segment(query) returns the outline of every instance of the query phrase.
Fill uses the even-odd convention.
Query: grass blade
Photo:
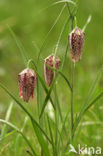
[[[21,135],[19,135],[21,134],[17,135],[15,143],[15,153],[14,151],[15,154],[13,155],[18,156],[19,154],[19,146]],[[24,122],[23,126],[21,130],[22,133],[23,131],[25,126],[28,120],[28,116],[26,116],[24,120]]]
[[[30,118],[31,119],[32,119],[35,124],[40,130],[47,140],[52,144],[51,140],[50,140],[44,131],[39,125],[36,120],[35,120],[33,116],[30,112],[26,107],[27,106],[25,106],[19,102],[20,101],[16,98],[15,97],[15,96],[10,93],[7,88],[0,83],[0,87],[14,100],[22,109]]]
[[[103,96],[103,92],[101,92],[89,105],[85,108],[84,113],[94,104]]]
[[[24,134],[20,131],[22,130],[20,130],[15,126],[11,123],[4,120],[0,119],[0,123],[1,122],[11,127],[15,130],[20,134],[21,134],[24,139],[28,145],[31,149],[32,153],[33,151],[34,156],[37,156],[36,152],[34,150],[31,144]]]
[[[61,71],[62,71],[64,66],[67,54],[68,49],[68,45],[69,45],[67,41],[67,44],[65,52],[64,57],[62,61],[61,67]],[[69,19],[70,19],[70,18],[69,17]]]
[[[97,74],[95,81],[94,81],[92,86],[90,90],[86,100],[80,112],[78,117],[77,118],[77,119],[74,124],[73,133],[72,135],[74,136],[74,134],[81,119],[82,115],[87,107],[88,107],[89,102],[93,94],[97,84],[100,78],[102,71],[103,73],[103,68],[101,68]]]
[[[52,145],[53,155],[55,155],[55,146],[53,136],[51,124],[48,114],[47,117],[46,115],[47,119],[49,130],[50,136],[52,141]]]
[[[52,142],[53,152],[54,150],[54,143],[52,131],[49,118],[47,114],[47,119],[48,123],[49,131]]]
[[[41,118],[43,114],[45,108],[49,99],[50,99],[50,95],[54,86],[56,79],[57,78],[55,78],[51,86],[45,99],[43,103],[42,109],[40,115],[39,119],[40,118]]]
[[[5,135],[3,138],[4,139],[9,136],[15,133],[15,130],[12,131],[6,134]]]
[[[61,121],[63,121],[63,119],[61,109],[59,100],[57,92],[56,93],[56,98],[58,111]]]
[[[65,126],[68,116],[69,112],[68,110],[67,112],[64,119],[62,123],[61,131],[60,132],[60,136],[62,136],[63,130],[67,136],[68,138],[68,136]],[[60,144],[61,138],[59,136],[58,147],[59,148],[60,148]],[[70,122],[69,121],[69,123],[70,123]],[[64,150],[63,151],[64,153]]]
[[[95,80],[94,83],[93,83],[88,95],[88,96],[84,105],[87,105],[89,102],[93,94],[99,80],[102,72],[103,72],[103,68],[101,68],[99,72],[98,72]]]
[[[71,0],[62,0],[58,1],[52,4],[55,5],[61,3],[70,3],[74,5],[76,5],[76,3]]]
[[[87,26],[91,21],[92,17],[90,14],[86,22],[86,23],[83,28],[82,31],[84,32]]]
[[[10,117],[13,106],[13,102],[11,102],[7,111],[6,115],[5,120],[8,121]],[[0,141],[1,144],[2,140],[3,139],[6,132],[6,125],[4,124],[1,130]]]
[[[63,139],[61,135],[60,131],[57,127],[57,131],[59,136],[61,140],[62,148],[63,146]],[[56,125],[54,121],[48,116],[48,117],[50,121],[50,123],[54,123],[53,124],[56,129]]]
[[[34,129],[37,137],[42,150],[45,156],[50,156],[47,144],[44,139],[42,133],[41,135],[40,129],[36,126],[35,121],[34,123],[32,119],[31,119],[33,126]]]
[[[37,61],[38,59],[37,63],[39,63],[40,59],[40,56],[43,48],[50,33],[58,21],[63,11],[64,11],[65,5],[64,5],[61,10],[54,23],[51,28],[47,34],[41,47],[38,55],[38,57]]]
[[[73,136],[74,134],[76,129],[81,119],[86,111],[94,104],[103,96],[103,92],[101,92],[90,104],[86,106],[86,107],[81,113],[77,119],[76,123],[73,130]]]
[[[37,74],[40,81],[46,93],[47,94],[48,94],[48,90],[43,80],[37,72],[35,73]],[[50,96],[50,100],[53,107],[55,110],[55,107],[51,97]]]
[[[28,58],[25,50],[22,44],[16,36],[12,29],[8,26],[8,28],[11,34],[17,45],[17,46],[19,49],[23,58],[25,66],[27,66]]]

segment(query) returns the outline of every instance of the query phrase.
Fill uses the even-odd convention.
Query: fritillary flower
[[[32,99],[33,97],[34,89],[36,85],[36,82],[37,78],[35,72],[31,69],[27,68],[25,69],[18,75],[19,83],[19,87],[20,97],[24,99],[25,103],[26,101],[27,103],[32,95]]]
[[[69,40],[71,52],[72,60],[73,62],[77,62],[80,61],[83,48],[84,44],[85,35],[84,34],[80,28],[76,28],[70,33],[69,38]]]
[[[52,67],[53,67],[54,63],[54,55],[52,54],[46,58],[44,62],[44,73],[45,81],[48,87],[49,86],[51,85],[54,78],[54,71],[48,67],[49,66]],[[56,55],[55,64],[55,68],[58,69],[60,68],[61,61],[60,60]],[[48,66],[47,66],[47,65],[48,65]]]

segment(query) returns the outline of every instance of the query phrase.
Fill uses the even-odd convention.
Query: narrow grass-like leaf
[[[61,70],[62,72],[65,62],[67,56],[68,46],[69,45],[67,41],[67,43],[66,46],[67,44],[66,48],[63,59],[62,58]]]
[[[71,85],[69,81],[63,73],[64,72],[60,72],[62,71],[56,69],[56,68],[51,67],[47,65],[49,68],[55,71],[61,75],[66,82],[71,92],[72,90],[72,89]]]
[[[98,125],[102,125],[103,127],[103,122],[99,121],[85,121],[87,122],[83,122],[82,121],[81,126],[87,126]]]
[[[45,10],[49,9],[49,8],[62,3],[70,3],[74,5],[76,5],[76,2],[72,1],[73,0],[69,0],[63,1],[62,0],[60,1],[55,2],[44,8],[39,12],[41,12]]]
[[[61,109],[59,100],[57,92],[56,93],[57,106],[59,114],[61,121],[63,121],[63,119]]]
[[[103,96],[103,92],[101,92],[89,105],[85,108],[84,113],[93,105]]]
[[[63,148],[63,139],[59,129],[57,127],[57,131],[61,141],[62,146]],[[51,122],[56,129],[56,125],[54,121],[48,116],[48,117],[50,121],[50,124]]]
[[[50,140],[44,131],[37,122],[34,118],[32,114],[31,115],[30,111],[26,108],[27,107],[22,104],[21,103],[16,97],[15,99],[15,96],[10,93],[7,88],[0,83],[0,87],[4,90],[5,90],[6,93],[19,105],[22,109],[30,118],[31,120],[32,118],[32,120],[35,124],[40,130],[42,133],[51,144],[52,144],[51,140]]]
[[[15,126],[11,123],[4,120],[0,119],[0,123],[1,122],[11,127],[15,130],[20,134],[21,134],[24,139],[28,145],[31,149],[32,153],[33,151],[34,156],[37,156],[36,152],[34,150],[30,142],[26,137],[21,131],[22,130],[20,130]]]
[[[54,23],[51,28],[47,34],[41,47],[38,55],[38,59],[37,64],[38,64],[40,60],[40,56],[43,48],[50,33],[58,21],[63,11],[64,11],[65,5],[64,5],[61,10]]]
[[[60,40],[62,39],[62,36],[69,21],[69,16],[63,26],[58,39],[56,46],[54,55],[56,59],[56,56],[59,44],[60,44]],[[54,68],[55,66],[55,62],[54,63]],[[55,59],[53,60],[55,61]]]
[[[14,151],[15,154],[13,155],[17,156],[19,155],[20,140],[21,136],[19,133],[16,138],[15,145],[15,153]],[[25,126],[28,120],[28,116],[26,116],[24,120],[24,123],[22,129],[21,127],[21,132],[23,132]]]
[[[15,130],[12,131],[6,134],[5,135],[3,138],[4,139],[15,133]]]
[[[76,5],[76,3],[74,1],[70,0],[62,0],[58,1],[52,4],[55,5],[61,3],[70,3],[74,5]]]
[[[72,21],[73,16],[70,9],[69,4],[66,2],[67,7],[69,15],[70,15]]]
[[[8,108],[5,119],[7,122],[9,120],[12,110],[13,106],[13,102],[11,102]],[[6,132],[6,125],[4,124],[1,130],[0,140],[0,144]]]
[[[85,107],[85,108],[78,117],[74,126],[73,132],[73,136],[74,134],[76,129],[81,119],[86,111],[94,104],[103,96],[103,92],[101,92],[90,104]]]
[[[43,80],[37,72],[35,73],[37,74],[40,81],[46,93],[47,94],[48,94],[48,90]],[[50,100],[53,107],[55,110],[55,107],[51,97],[50,96]]]
[[[40,129],[36,126],[35,121],[34,123],[32,119],[31,119],[35,132],[37,137],[42,150],[45,156],[50,156],[47,144],[44,139],[42,133],[41,135]]]
[[[50,98],[50,95],[54,86],[56,79],[57,78],[55,78],[51,86],[45,99],[43,103],[43,105],[40,115],[39,119],[40,118],[42,117],[42,116],[47,103]]]
[[[82,31],[84,32],[87,26],[91,21],[92,16],[90,14],[86,22],[86,23],[83,28]]]
[[[82,115],[84,112],[86,108],[87,107],[88,107],[89,102],[93,94],[97,84],[100,78],[102,71],[103,73],[103,68],[101,68],[98,73],[94,82],[93,83],[93,84],[90,90],[86,100],[80,112],[78,117],[77,118],[77,119],[74,123],[73,133],[72,136],[74,136],[74,134],[82,117]]]
[[[54,143],[52,131],[51,127],[50,120],[47,114],[47,119],[48,123],[49,131],[52,143],[52,146],[54,152]]]
[[[70,90],[71,92],[72,90],[72,89],[71,85],[69,81],[64,74],[60,71],[57,72],[63,77],[67,84]],[[52,69],[56,71],[58,70]]]
[[[63,132],[64,131],[67,136],[68,136],[65,126],[68,116],[69,112],[68,110],[65,116],[63,121],[62,122],[61,131],[60,132],[60,136],[62,136]],[[59,136],[58,147],[59,149],[60,147],[61,138]],[[68,123],[70,123],[69,120]],[[64,152],[64,151],[63,150],[63,152]]]
[[[103,71],[103,68],[101,68],[99,72],[97,74],[95,81],[94,81],[90,90],[87,98],[85,103],[83,107],[88,104],[93,94],[98,82],[100,79],[100,77]]]
[[[15,148],[14,155],[17,156],[19,155],[19,151],[20,147],[19,143],[20,143],[21,136],[22,135],[18,134],[15,141]]]
[[[27,66],[28,58],[25,50],[22,44],[16,36],[12,29],[8,26],[10,32],[17,45],[17,46],[19,49],[23,58],[25,66]]]
[[[75,130],[76,130],[79,123],[81,119],[82,115],[84,112],[84,111],[88,105],[91,98],[93,94],[97,84],[100,78],[102,71],[103,73],[103,68],[101,68],[97,74],[95,81],[93,83],[88,95],[86,100],[80,112],[78,117],[77,118],[77,119],[74,123],[73,134],[72,134],[74,137]]]

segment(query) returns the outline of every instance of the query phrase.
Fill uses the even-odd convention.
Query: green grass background
[[[59,4],[46,9],[45,8],[51,5],[55,1],[51,0],[12,0],[0,0],[0,80],[14,95],[19,96],[18,85],[18,75],[25,67],[19,50],[7,27],[7,23],[11,27],[18,37],[24,46],[26,50],[28,56],[33,58],[36,63],[38,54],[38,50],[42,44],[45,37],[59,14],[63,4]],[[87,27],[85,33],[85,44],[83,52],[82,60],[76,64],[75,73],[75,114],[79,112],[82,105],[88,94],[90,87],[96,76],[98,71],[103,65],[103,0],[79,0],[78,3],[77,22],[79,27],[82,28],[90,14],[92,15],[91,23]],[[88,121],[101,122],[101,124],[95,125],[97,124],[81,127],[81,132],[76,139],[77,143],[81,143],[83,145],[87,144],[89,146],[101,146],[103,150],[103,99],[102,99],[84,115],[83,122]],[[62,27],[68,14],[67,9],[66,8],[58,22],[48,37],[47,41],[43,49],[42,54],[41,61],[43,64],[43,59],[53,52]],[[64,116],[68,106],[70,109],[70,93],[64,80],[61,77],[58,82],[58,95],[62,110]],[[3,156],[13,156],[14,152],[15,140],[17,136],[15,132],[14,134],[7,138],[3,140],[3,144],[0,145],[0,150],[2,150],[5,145],[9,144],[1,154]],[[0,118],[5,118],[5,114],[10,103],[12,99],[0,88]],[[23,122],[25,114],[15,105],[13,108],[11,116],[10,121],[19,127],[22,127]],[[64,34],[59,46],[57,54],[61,59],[65,51],[68,34],[69,25]],[[68,53],[63,71],[71,81],[71,63],[70,50],[68,50]],[[30,122],[28,122],[26,127],[25,132],[30,138],[32,142],[36,142],[36,138],[34,139],[32,135],[32,131]],[[103,75],[102,75],[94,93],[93,97],[99,93],[103,88]],[[36,96],[35,92],[35,98],[29,102],[30,107],[36,116],[37,115]],[[28,147],[21,138],[20,147],[20,156],[23,154]],[[0,122],[0,130],[2,126]],[[36,144],[36,148],[38,148],[38,144]],[[8,132],[10,129],[8,127]]]

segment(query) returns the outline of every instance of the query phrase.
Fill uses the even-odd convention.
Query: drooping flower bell
[[[73,62],[77,62],[80,61],[82,52],[83,49],[85,36],[83,32],[80,28],[76,28],[70,33],[69,38],[69,40],[71,52],[72,60]]]
[[[61,61],[60,60],[56,55],[56,59],[54,59],[54,55],[52,53],[51,55],[47,57],[44,61],[44,73],[45,81],[48,87],[49,86],[53,83],[52,82],[54,77],[54,71],[53,70],[49,68],[50,67],[48,66],[53,67],[54,63],[55,60],[55,68],[58,69],[60,68]]]
[[[27,103],[32,95],[32,99],[33,97],[34,89],[36,85],[36,82],[37,78],[35,72],[31,69],[27,68],[25,69],[18,75],[19,83],[19,87],[20,97],[24,99],[25,103],[26,101]]]

